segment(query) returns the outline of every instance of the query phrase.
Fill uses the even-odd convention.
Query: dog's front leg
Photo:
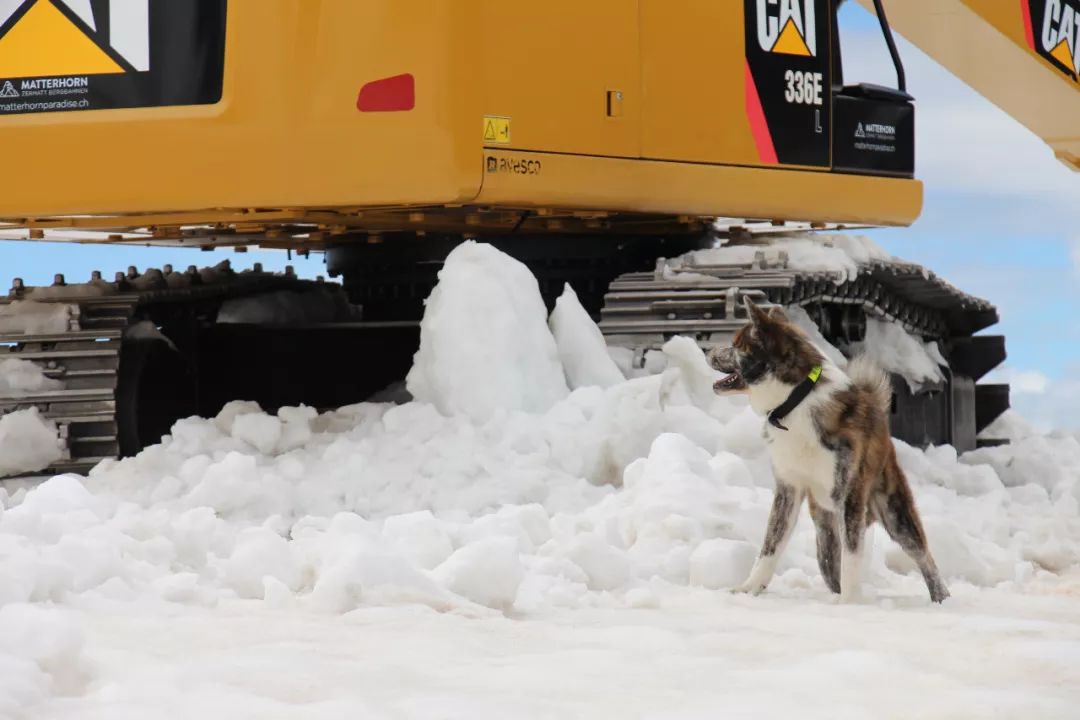
[[[747,580],[732,592],[758,594],[764,591],[774,575],[777,563],[795,527],[805,491],[784,483],[777,479],[774,497],[765,538],[761,551]]]

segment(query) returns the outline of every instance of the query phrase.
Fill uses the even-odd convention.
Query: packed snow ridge
[[[691,252],[666,262],[666,267],[675,273],[684,272],[693,273],[694,268],[709,265],[751,265],[760,253],[769,266],[778,266],[782,255],[787,257],[787,267],[800,271],[832,273],[838,283],[856,279],[860,271],[860,266],[876,261],[896,260],[869,237],[838,233],[805,233],[788,236],[769,236],[767,244],[733,244]]]
[[[767,690],[781,677],[832,689],[852,717],[872,710],[900,677],[907,687],[938,688],[916,668],[928,665],[952,679],[942,685],[956,708],[970,708],[984,682],[1003,685],[1004,665],[987,677],[938,663],[941,651],[969,649],[984,657],[986,632],[1020,652],[1047,652],[1035,674],[1002,659],[1020,691],[995,695],[995,707],[1038,707],[1040,717],[1066,717],[1078,643],[1066,624],[1016,619],[1019,592],[1043,592],[1047,612],[1064,613],[1080,561],[1080,442],[1075,436],[1032,434],[1014,417],[1012,445],[958,456],[950,447],[925,452],[897,443],[938,563],[955,598],[933,610],[908,558],[877,529],[867,557],[869,606],[835,609],[816,565],[812,524],[803,516],[767,597],[735,599],[715,591],[742,582],[761,543],[773,484],[760,421],[741,400],[715,397],[714,374],[693,342],[677,338],[664,348],[669,367],[657,375],[621,381],[593,325],[569,290],[552,318],[546,318],[535,281],[520,264],[487,246],[467,243],[450,254],[422,324],[422,345],[408,382],[416,400],[402,405],[363,403],[320,415],[308,408],[288,408],[271,415],[248,403],[232,403],[217,418],[180,420],[162,443],[136,457],[101,463],[87,478],[60,475],[29,491],[0,493],[0,712],[44,717],[130,716],[149,701],[174,700],[209,716],[286,716],[302,701],[313,717],[335,717],[346,711],[339,700],[365,667],[361,705],[376,714],[423,718],[444,710],[451,696],[462,717],[587,713],[599,701],[617,706],[625,692],[662,714],[667,707],[701,711],[779,709],[780,697]],[[743,678],[725,691],[726,707],[698,708],[691,702],[720,676]],[[1003,614],[965,626],[949,608],[991,603]],[[200,673],[186,658],[192,648],[231,648]],[[578,672],[586,687],[556,698],[546,680]],[[501,705],[487,680],[492,672],[523,693]],[[309,677],[299,655],[318,658],[310,681],[271,671],[272,663]],[[817,655],[822,643],[855,642],[854,648]],[[671,677],[654,662],[657,653],[679,670]],[[807,623],[832,628],[806,641]],[[838,677],[853,678],[859,691],[837,687]],[[374,652],[370,671],[364,661],[341,661]],[[855,650],[872,633],[876,650]],[[743,682],[762,690],[748,695],[736,689]],[[596,697],[597,687],[626,688]]]

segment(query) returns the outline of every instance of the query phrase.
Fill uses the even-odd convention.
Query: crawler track
[[[760,250],[750,263],[697,264],[692,256],[672,262],[659,260],[655,271],[622,275],[610,285],[599,326],[610,344],[631,348],[642,363],[646,352],[658,349],[675,334],[692,337],[704,348],[729,342],[733,334],[747,322],[742,296],[747,295],[758,301],[805,308],[828,341],[840,347],[864,339],[867,317],[900,324],[911,334],[937,342],[951,365],[947,386],[912,395],[900,383],[896,383],[900,407],[892,425],[898,437],[919,445],[949,443],[963,450],[977,446],[976,436],[1010,406],[1008,385],[974,384],[1005,359],[1004,337],[973,335],[998,322],[998,312],[991,303],[961,291],[919,265],[887,259],[859,263],[853,277],[843,272],[806,271],[791,266],[786,254]]]
[[[138,275],[133,268],[110,283],[103,283],[98,275],[86,285],[67,285],[60,275],[52,287],[27,288],[17,279],[8,297],[0,297],[0,307],[22,302],[58,304],[68,307],[67,329],[49,328],[55,332],[0,334],[0,359],[16,358],[37,364],[47,377],[62,382],[62,389],[0,395],[0,415],[33,407],[57,424],[64,447],[63,459],[40,473],[85,472],[105,458],[116,458],[129,450],[132,426],[141,420],[133,410],[124,418],[125,393],[130,396],[134,362],[130,360],[137,341],[131,337],[132,326],[145,320],[156,322],[181,314],[212,319],[224,301],[286,290],[303,291],[325,286],[318,282],[298,279],[295,275],[263,273],[260,268],[237,274],[225,263],[215,268],[176,274],[168,267]]]

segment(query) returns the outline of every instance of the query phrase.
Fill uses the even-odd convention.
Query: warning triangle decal
[[[125,70],[48,0],[37,0],[33,5],[0,40],[0,77],[37,77],[121,73]]]
[[[484,140],[489,141],[493,141],[497,140],[497,132],[493,121],[489,120],[485,123]]]
[[[1071,70],[1075,72],[1074,60],[1066,39],[1063,39],[1054,49],[1050,54],[1051,56]]]
[[[811,54],[803,38],[799,32],[793,20],[789,18],[777,41],[773,47],[772,52],[811,57]]]

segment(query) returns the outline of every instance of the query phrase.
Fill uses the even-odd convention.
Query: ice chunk
[[[475,542],[460,548],[434,571],[435,577],[448,589],[474,602],[496,609],[508,609],[512,606],[524,576],[524,571],[519,555],[517,542],[512,538],[494,537]]]
[[[63,454],[55,422],[41,416],[36,407],[3,415],[0,419],[0,477],[40,471],[62,458]]]
[[[232,436],[248,443],[266,456],[274,453],[282,437],[283,423],[279,418],[261,413],[248,413],[236,417],[233,422],[232,429]]]
[[[611,545],[596,534],[590,533],[578,537],[571,542],[566,551],[567,557],[582,569],[588,577],[588,587],[593,590],[615,590],[625,585],[630,578],[630,563],[624,551]]]
[[[293,546],[280,536],[264,526],[245,529],[239,536],[231,556],[223,565],[223,571],[229,585],[233,587],[241,597],[263,598],[266,578],[272,578],[291,590],[297,590],[302,578],[300,564],[294,554]]]
[[[488,245],[468,241],[452,250],[440,272],[438,283],[427,302],[421,329],[421,345],[407,380],[408,390],[417,400],[435,405],[444,415],[463,414],[475,420],[487,420],[499,409],[541,413],[569,394],[555,341],[546,322],[547,315],[536,280],[524,265]]]
[[[747,578],[756,556],[756,547],[749,542],[719,538],[704,541],[694,551],[690,558],[690,583],[711,589],[730,588],[739,585]]]
[[[419,567],[425,569],[433,569],[448,558],[454,550],[452,541],[444,523],[439,521],[429,510],[389,517],[382,527],[382,537],[402,555]]]
[[[239,417],[245,415],[262,413],[262,409],[256,402],[250,401],[231,401],[225,405],[215,418],[214,423],[221,432],[228,434],[232,433],[235,421]]]
[[[557,299],[555,308],[550,317],[549,323],[556,342],[569,386],[573,389],[590,386],[606,388],[622,383],[626,379],[609,354],[603,335],[583,307],[570,284],[566,284],[562,295]]]
[[[63,388],[63,382],[47,377],[41,367],[34,363],[18,359],[0,360],[0,397],[18,397],[41,391],[57,390]]]

